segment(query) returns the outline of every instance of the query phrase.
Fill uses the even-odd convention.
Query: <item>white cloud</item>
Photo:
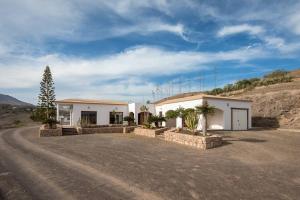
[[[289,27],[295,34],[300,35],[300,12],[299,14],[300,5],[298,9],[296,12],[289,15],[286,20],[287,22],[288,23],[284,23],[288,25],[288,29]]]
[[[0,78],[0,88],[26,88],[36,86],[39,82],[44,66],[50,65],[55,77],[56,81],[67,85],[74,86],[82,85],[87,86],[91,84],[91,82],[99,80],[122,79],[126,77],[155,77],[193,71],[206,68],[206,64],[222,61],[239,61],[243,62],[250,59],[261,58],[267,56],[262,49],[256,48],[245,48],[232,51],[215,53],[209,52],[179,51],[180,52],[169,51],[156,47],[138,46],[117,54],[90,59],[84,59],[80,58],[55,55],[49,55],[38,57],[33,57],[27,56],[11,58],[9,62],[0,64],[1,73]]]
[[[147,34],[157,32],[169,32],[182,37],[184,30],[184,26],[179,23],[170,23],[159,18],[142,13],[143,9],[155,9],[165,13],[169,13],[168,8],[169,4],[166,0],[143,1],[134,1],[130,0],[118,1],[100,1],[91,0],[83,2],[81,1],[64,0],[42,1],[35,0],[16,2],[9,0],[4,0],[0,2],[0,28],[1,26],[0,38],[2,41],[23,42],[42,42],[46,39],[52,38],[70,41],[90,41],[120,36],[132,33],[143,34]],[[93,22],[96,21],[103,26],[93,24]],[[91,14],[98,13],[93,18]]]
[[[246,24],[240,24],[242,25],[226,26],[222,28],[222,29],[218,31],[217,35],[218,37],[222,37],[232,35],[242,33],[246,33],[244,32],[251,34],[251,35],[255,35],[260,34],[264,32],[264,30],[261,26],[257,26]]]

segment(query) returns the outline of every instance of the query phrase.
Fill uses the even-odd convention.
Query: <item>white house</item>
[[[221,130],[246,130],[251,128],[251,100],[244,100],[233,98],[222,97],[202,94],[196,93],[185,93],[187,94],[182,94],[171,97],[166,98],[159,101],[155,102],[156,113],[164,116],[168,110],[175,110],[180,107],[185,108],[194,108],[197,106],[202,105],[204,100],[206,100],[210,106],[215,106],[216,110],[214,114],[208,117],[208,129]],[[176,124],[176,127],[182,127],[182,119],[176,119],[176,121],[172,124]],[[200,116],[198,130],[202,130],[201,124],[202,116]]]
[[[101,100],[74,99],[65,99],[63,100],[56,101],[57,111],[57,120],[63,125],[76,126],[83,120],[87,121],[90,124],[104,125],[111,124],[123,124],[123,117],[128,116],[128,103],[124,102],[113,101]]]
[[[209,105],[213,106],[217,109],[214,114],[208,117],[208,129],[233,130],[246,130],[251,128],[251,101],[232,98],[223,97],[200,94],[201,93],[186,93],[184,94],[176,95],[171,97],[165,98],[152,104],[145,104],[147,108],[147,111],[141,110],[141,108],[144,104],[138,103],[130,103],[114,101],[100,100],[72,99],[68,99],[56,101],[57,107],[57,119],[61,124],[71,126],[76,126],[83,120],[84,120],[91,124],[103,125],[114,124],[123,124],[123,118],[130,115],[134,117],[136,124],[143,124],[145,121],[145,115],[156,115],[165,116],[165,113],[169,110],[175,110],[180,107],[185,108],[193,108],[202,104],[205,99]],[[178,118],[179,119],[169,120],[162,126],[179,127],[183,127],[182,119]],[[202,116],[200,116],[198,130],[202,129],[201,124]]]

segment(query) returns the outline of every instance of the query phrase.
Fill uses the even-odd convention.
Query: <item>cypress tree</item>
[[[55,109],[56,111],[54,102],[55,100],[55,93],[54,88],[55,90],[54,83],[52,77],[52,76],[49,65],[48,67],[47,65],[46,67],[43,74],[42,80],[40,84],[40,93],[38,99],[38,108],[40,111],[42,115],[42,119],[48,121],[46,120],[52,119],[54,118],[56,114],[55,111]]]

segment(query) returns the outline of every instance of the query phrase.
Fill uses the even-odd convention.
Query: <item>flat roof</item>
[[[154,104],[159,105],[161,105],[175,103],[187,101],[190,101],[200,99],[213,99],[224,100],[237,101],[248,102],[252,102],[251,100],[234,98],[218,96],[210,95],[205,94],[197,92],[198,93],[185,93],[169,97],[162,99],[158,101],[154,102]]]
[[[128,103],[126,102],[117,101],[107,100],[102,100],[86,99],[62,99],[64,100],[59,100],[55,101],[55,103],[66,104],[94,104],[111,105],[128,105]]]

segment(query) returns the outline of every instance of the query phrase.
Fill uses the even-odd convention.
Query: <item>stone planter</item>
[[[135,130],[136,126],[126,126],[128,127],[123,127],[123,132],[124,134],[133,132]]]
[[[105,126],[105,127],[87,128],[77,127],[77,130],[78,134],[95,134],[112,133],[128,133],[133,131],[135,127],[123,126]]]
[[[56,128],[51,129],[44,125],[42,125],[39,130],[39,133],[40,137],[58,136],[62,136],[62,127],[60,126],[56,126]]]
[[[107,133],[123,133],[123,127],[107,127],[91,128],[86,128],[78,127],[77,130],[78,134],[93,134],[100,133],[98,134]]]
[[[222,137],[217,135],[205,136],[192,135],[179,133],[172,131],[168,131],[164,133],[165,139],[167,141],[175,142],[177,143],[186,145],[201,149],[208,149],[217,147],[222,145]]]
[[[139,126],[139,128],[135,128],[134,132],[136,135],[140,135],[154,138],[155,136],[156,138],[156,135],[160,134],[169,129],[167,128],[151,129],[140,128]]]

